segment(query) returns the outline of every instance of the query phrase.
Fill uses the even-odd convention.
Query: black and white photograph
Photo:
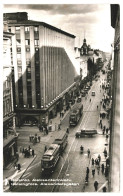
[[[1,86],[2,102],[1,130],[2,134],[1,138],[2,170],[3,175],[2,180],[3,193],[87,193],[120,193],[122,189],[120,175],[121,177],[120,136],[120,11],[121,6],[120,1],[84,1],[45,1],[32,1],[4,1],[2,5],[2,55]]]

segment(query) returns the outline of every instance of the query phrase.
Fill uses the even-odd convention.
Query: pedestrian
[[[99,153],[98,157],[99,163],[101,161],[101,157]]]
[[[91,103],[91,98],[90,101]]]
[[[17,166],[18,168],[18,173],[21,169],[21,166],[19,162]]]
[[[92,175],[94,178],[95,174],[95,169],[92,169]]]
[[[106,167],[105,170],[105,177],[108,177],[108,167]]]
[[[30,150],[31,148],[29,144],[28,148],[30,152]]]
[[[85,182],[86,183],[88,183],[88,179],[89,177],[86,173]]]
[[[102,171],[102,175],[104,172],[104,164],[101,165]]]
[[[108,134],[109,129],[107,127],[106,130],[106,134]]]
[[[32,155],[34,158],[34,149],[32,149]]]
[[[67,127],[67,131],[66,131],[69,135],[69,127]]]
[[[106,134],[106,141],[108,138],[108,134]]]
[[[92,157],[92,166],[94,166],[94,159]]]
[[[98,104],[97,106],[97,111],[98,109]]]
[[[102,127],[102,122],[100,126],[101,126],[101,130],[103,126]]]
[[[13,182],[10,178],[9,180],[9,189],[11,190],[13,183]]]
[[[44,152],[46,152],[47,148],[47,146],[45,144]]]
[[[98,165],[97,170],[99,176],[100,169],[100,166]]]
[[[106,160],[106,167],[109,166],[110,163],[109,156]]]
[[[61,130],[60,124],[58,124],[58,130]]]
[[[89,168],[87,166],[86,173],[88,176],[89,174]]]
[[[40,144],[40,136],[38,136],[38,140]]]
[[[105,185],[102,189],[103,192],[106,192],[107,189]]]
[[[88,159],[90,154],[90,149],[87,150],[88,155]]]
[[[8,180],[6,176],[5,181],[5,186],[9,185],[8,184]]]
[[[97,191],[98,187],[98,182],[96,181],[95,180],[94,185],[95,191]]]

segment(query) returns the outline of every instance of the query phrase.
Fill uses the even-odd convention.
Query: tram
[[[44,154],[41,160],[41,164],[42,172],[53,172],[54,169],[60,157],[60,146],[57,144],[51,144]]]

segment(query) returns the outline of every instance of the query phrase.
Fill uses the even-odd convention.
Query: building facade
[[[4,22],[3,41],[3,167],[6,167],[12,160],[16,159],[17,145],[17,137],[15,123],[15,116],[13,104],[13,70],[11,64],[11,52],[10,48],[11,44],[11,39],[13,35],[13,34],[8,32],[7,29],[7,22]]]
[[[117,4],[112,4],[111,7],[111,26],[115,29],[115,33],[113,51],[112,58],[113,56],[113,68],[112,89],[112,104],[111,123],[111,130],[110,149],[110,171],[109,184],[110,192],[119,192],[120,190],[120,6]]]
[[[47,121],[54,116],[62,109],[67,105],[66,95],[69,91],[69,95],[72,96],[74,87],[76,83],[75,80],[76,76],[79,75],[80,70],[78,65],[74,57],[74,46],[75,36],[59,29],[46,23],[28,20],[27,13],[9,13],[4,14],[4,19],[8,21],[9,29],[14,35],[12,38],[12,63],[14,67],[15,81],[15,93],[16,101],[15,107],[17,114],[17,123],[19,126],[23,123],[30,122],[34,124],[40,123],[45,116],[46,121]]]

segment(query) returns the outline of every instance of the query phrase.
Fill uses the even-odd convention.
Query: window
[[[37,32],[39,31],[39,28],[38,27],[34,27],[34,31]]]
[[[19,48],[21,47],[17,48],[17,52],[20,53],[21,52],[21,48]]]
[[[19,53],[17,53],[17,59],[21,59],[21,54]]]
[[[39,50],[39,48],[35,48],[35,52],[38,52]]]
[[[21,40],[19,39],[16,40],[16,45],[19,46],[21,45]]]
[[[27,72],[31,72],[31,67],[27,67]]]
[[[18,72],[22,72],[22,66],[18,66]]]
[[[20,31],[20,27],[15,27],[16,32],[17,31]]]
[[[29,32],[29,27],[25,27],[25,32]]]
[[[18,73],[18,78],[21,78],[22,77],[22,73]]]
[[[26,61],[26,65],[30,65],[31,67],[31,62],[28,58]]]
[[[27,74],[27,79],[31,79],[31,71],[30,74],[28,71]]]
[[[35,46],[39,46],[39,40],[34,40],[34,42]]]
[[[26,46],[30,45],[30,40],[28,39],[26,40],[25,41]]]
[[[20,65],[21,65],[21,60],[17,60],[17,64]]]
[[[30,48],[26,48],[26,52],[30,52]]]

